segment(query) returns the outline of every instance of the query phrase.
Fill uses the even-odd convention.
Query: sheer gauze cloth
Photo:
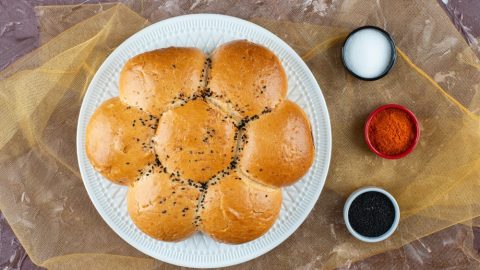
[[[302,226],[280,246],[263,256],[232,269],[268,268],[287,269],[298,267],[329,269],[346,265],[386,251],[398,248],[455,224],[468,223],[480,214],[480,73],[480,61],[448,19],[436,1],[333,1],[284,3],[266,2],[168,2],[126,1],[122,4],[102,4],[66,6],[45,6],[36,8],[42,46],[0,72],[0,208],[34,262],[50,269],[167,269],[176,267],[155,260],[137,251],[122,240],[105,224],[90,202],[82,182],[77,165],[75,141],[77,118],[84,93],[100,64],[125,39],[151,23],[173,16],[191,13],[222,13],[248,19],[268,29],[286,41],[302,57],[314,74],[326,99],[330,114],[333,137],[332,162],[325,187],[314,209]],[[397,232],[388,240],[375,244],[361,243],[348,234],[342,218],[343,203],[350,193],[360,187],[370,185],[385,188],[395,196],[401,206],[401,221]],[[387,103],[400,103],[413,111],[421,122],[421,138],[418,146],[408,157],[395,161],[381,159],[369,151],[363,140],[363,124],[369,112],[378,106]],[[360,81],[347,73],[341,64],[340,51],[343,40],[351,29],[367,24],[380,26],[391,33],[397,44],[398,61],[392,71],[381,80],[370,82]],[[402,258],[393,259],[375,265],[402,265]],[[463,253],[473,253],[466,246]]]

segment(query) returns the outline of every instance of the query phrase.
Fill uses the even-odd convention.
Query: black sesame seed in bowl
[[[400,217],[400,210],[398,204],[393,196],[383,189],[375,187],[366,187],[357,190],[351,194],[344,205],[343,216],[348,230],[353,236],[362,241],[367,242],[378,242],[386,239],[392,235],[398,226]]]

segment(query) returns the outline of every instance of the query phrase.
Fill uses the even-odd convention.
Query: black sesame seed
[[[361,235],[369,237],[377,237],[388,231],[391,227],[395,218],[395,211],[394,206],[390,199],[385,195],[379,192],[371,191],[360,195],[355,199],[353,201],[348,212],[348,219],[353,229]]]

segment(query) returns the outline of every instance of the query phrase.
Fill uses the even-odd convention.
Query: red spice
[[[378,151],[388,155],[395,155],[400,154],[408,149],[414,139],[415,133],[415,128],[409,115],[405,112],[399,109],[391,108],[378,112],[373,118],[369,127],[369,139],[371,143]]]

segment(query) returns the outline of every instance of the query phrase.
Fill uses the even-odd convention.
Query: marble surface
[[[470,245],[480,254],[480,228],[461,225],[456,225],[420,240],[416,241],[401,249],[374,256],[366,260],[346,266],[341,269],[369,269],[382,266],[375,263],[387,260],[399,260],[406,262],[397,267],[392,264],[391,269],[404,269],[405,265],[413,269],[427,265],[432,269],[448,268],[461,269],[476,269],[480,268],[479,262],[466,255],[462,252],[462,245],[457,244],[462,242],[463,236],[473,232],[474,236],[473,242],[463,244]],[[93,3],[105,1],[51,0],[0,0],[0,71],[20,57],[39,46],[38,25],[32,8],[37,5]],[[480,31],[480,0],[438,0],[439,4],[443,7],[456,27],[463,35],[468,43],[472,44],[478,54]],[[0,213],[0,270],[20,269],[24,270],[35,269],[42,269],[34,264],[29,258],[25,250],[15,236],[4,216]],[[415,256],[416,252],[409,252],[405,249],[418,248],[421,252],[422,248],[430,256]],[[449,254],[450,258],[445,258],[444,254]]]

